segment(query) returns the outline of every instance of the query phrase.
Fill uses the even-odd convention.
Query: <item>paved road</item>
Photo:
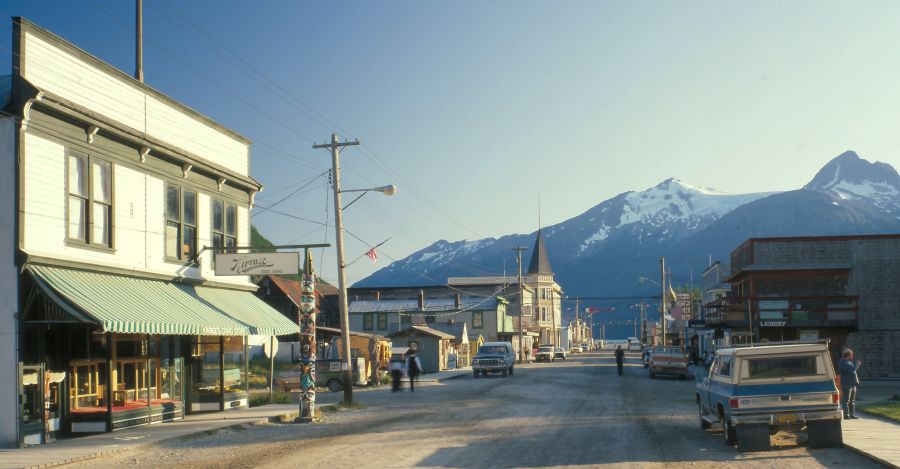
[[[96,460],[92,464],[137,467],[181,464],[197,467],[476,467],[506,468],[610,465],[614,467],[719,467],[725,464],[738,467],[878,467],[847,449],[810,450],[795,438],[780,435],[774,439],[778,446],[769,452],[742,454],[724,444],[721,432],[700,430],[692,394],[693,382],[664,379],[650,380],[635,356],[628,357],[625,376],[618,378],[610,353],[594,354],[571,357],[568,361],[522,367],[512,377],[460,378],[418,388],[415,393],[392,394],[382,390],[357,393],[365,409],[327,415],[325,423],[309,426],[272,424],[225,432]],[[340,396],[323,393],[320,401],[330,401]]]

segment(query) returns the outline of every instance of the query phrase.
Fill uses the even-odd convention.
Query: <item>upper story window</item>
[[[184,261],[192,259],[196,256],[197,250],[197,193],[174,185],[166,185],[166,230],[165,255],[168,259]]]
[[[473,311],[472,314],[472,325],[473,329],[478,329],[483,328],[483,312],[479,311]]]
[[[366,331],[372,331],[373,329],[373,323],[374,317],[373,319],[374,314],[372,313],[365,313],[363,316],[363,330]]]
[[[212,247],[237,247],[237,204],[227,203],[213,198],[211,205],[212,213],[211,228],[212,226]]]
[[[112,247],[112,166],[109,162],[71,151],[68,155],[67,199],[67,239],[74,242],[103,247]]]

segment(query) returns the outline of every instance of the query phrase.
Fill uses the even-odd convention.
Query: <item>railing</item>
[[[819,297],[750,297],[754,325],[764,328],[771,327],[786,327],[855,326],[858,320],[858,296],[821,296]],[[729,298],[730,307],[725,310],[724,322],[731,325],[746,326],[747,322],[747,304],[744,298]]]

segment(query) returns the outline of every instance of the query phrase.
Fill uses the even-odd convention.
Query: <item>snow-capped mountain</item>
[[[658,272],[658,257],[665,256],[677,279],[699,278],[710,257],[728,262],[730,252],[749,237],[858,234],[900,232],[900,176],[890,165],[865,161],[852,152],[846,152],[827,163],[803,189],[777,193],[758,193],[731,195],[671,178],[643,191],[619,194],[564,222],[543,228],[542,232],[556,278],[569,295],[619,295],[649,288],[635,284],[637,278]],[[472,241],[449,242],[442,240],[384,268],[355,285],[359,286],[430,285],[444,284],[449,276],[499,275],[516,271],[514,253],[509,249],[517,245],[534,246],[535,233]]]
[[[894,168],[888,164],[880,162],[872,163],[860,158],[854,151],[848,151],[835,158],[820,170],[813,179],[803,189],[833,193],[842,200],[867,200],[883,212],[894,215],[900,215],[900,176]]]

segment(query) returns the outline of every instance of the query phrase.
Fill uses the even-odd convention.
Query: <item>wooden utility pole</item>
[[[575,314],[575,320],[576,330],[578,331],[578,335],[581,336],[584,328],[583,326],[579,324],[579,299],[580,298],[576,297]]]
[[[666,283],[665,260],[664,257],[660,257],[661,277],[661,315],[662,337],[662,345],[666,346],[666,316],[667,312]]]
[[[524,304],[524,299],[522,275],[522,251],[526,250],[527,248],[517,245],[515,248],[511,249],[517,252],[518,284],[519,303],[518,319],[519,347],[518,359],[520,364],[525,362],[525,350],[523,326]]]
[[[338,273],[339,304],[342,347],[341,369],[343,373],[343,386],[344,402],[348,404],[352,403],[353,396],[352,383],[352,369],[350,359],[350,342],[348,308],[344,262],[342,208],[340,178],[340,149],[346,146],[359,145],[359,140],[339,142],[336,134],[332,133],[330,143],[312,145],[314,149],[329,149],[332,157],[332,182],[334,199],[336,242]]]
[[[142,0],[136,0],[136,25],[135,29],[136,33],[136,53],[135,74],[134,78],[140,82],[144,81],[143,77],[142,38],[143,35],[142,30]]]

